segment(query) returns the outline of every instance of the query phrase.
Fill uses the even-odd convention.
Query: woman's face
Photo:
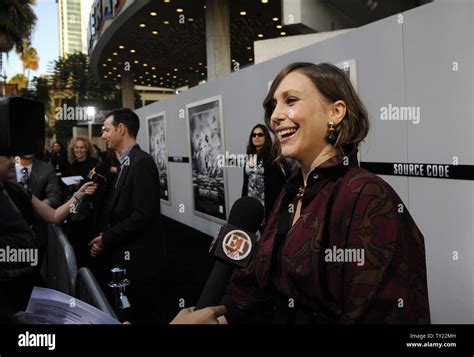
[[[327,144],[325,139],[327,135],[329,118],[328,111],[328,106],[319,92],[310,79],[302,73],[295,71],[287,75],[282,81],[274,93],[273,102],[275,108],[271,116],[272,128],[281,144],[282,155],[296,159],[300,164],[310,166],[311,164]]]
[[[75,158],[79,161],[81,161],[85,160],[87,155],[87,151],[85,143],[81,140],[77,140],[75,145],[74,148],[74,154]]]
[[[254,129],[252,133],[252,142],[256,149],[258,150],[262,149],[265,143],[265,136],[264,131],[260,128],[258,127]]]

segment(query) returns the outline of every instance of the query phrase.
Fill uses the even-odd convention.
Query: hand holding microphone
[[[89,182],[90,180],[100,186],[105,184],[106,180],[107,163],[100,161],[89,171],[87,178]]]
[[[94,195],[98,187],[98,186],[95,182],[91,181],[89,182],[87,182],[80,187],[80,189],[73,195],[78,195],[79,197],[73,196],[77,198],[75,199],[81,200],[85,197],[89,196]]]
[[[86,178],[85,183],[72,195],[78,201],[74,208],[74,212],[80,219],[84,219],[84,210],[91,210],[90,203],[93,199],[92,196],[96,194],[98,189],[99,189],[104,185],[106,181],[105,176],[107,165],[103,162],[98,162],[95,167],[91,169]]]

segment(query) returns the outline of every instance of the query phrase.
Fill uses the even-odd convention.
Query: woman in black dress
[[[276,200],[289,174],[290,169],[288,164],[284,161],[276,161],[272,151],[273,142],[268,129],[264,124],[258,124],[253,127],[250,135],[247,147],[247,159],[244,168],[244,181],[242,189],[242,197],[247,196],[256,198],[261,202],[265,210],[265,220],[259,230],[262,232]]]

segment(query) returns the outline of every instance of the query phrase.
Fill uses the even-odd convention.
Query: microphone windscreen
[[[229,216],[228,223],[237,227],[243,230],[254,233],[258,230],[263,220],[264,216],[264,208],[260,202],[256,199],[252,197],[242,197],[237,200],[232,207]]]
[[[96,173],[102,176],[104,176],[106,174],[107,170],[107,166],[108,166],[105,162],[101,161],[99,161],[96,165],[95,167]]]

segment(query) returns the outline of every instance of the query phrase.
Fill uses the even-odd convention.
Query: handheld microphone
[[[230,212],[227,225],[222,226],[212,243],[210,248],[210,252],[216,259],[212,270],[195,308],[197,310],[210,306],[214,306],[218,305],[223,295],[234,268],[243,268],[247,266],[252,259],[256,244],[257,239],[254,233],[257,231],[261,224],[264,216],[264,209],[261,203],[257,199],[249,197],[242,197],[235,202]]]
[[[99,161],[89,172],[84,182],[93,182],[98,185],[99,188],[104,186],[106,182],[106,176],[105,176],[107,168],[107,164],[103,162]],[[79,220],[84,218],[84,210],[92,210],[92,203],[94,200],[94,198],[86,196],[80,201],[79,201],[72,212],[75,214],[75,219]]]
[[[105,183],[106,179],[105,175],[106,175],[107,168],[107,164],[105,162],[99,161],[89,172],[87,176],[88,181],[92,181],[97,184],[99,185],[103,185]]]

